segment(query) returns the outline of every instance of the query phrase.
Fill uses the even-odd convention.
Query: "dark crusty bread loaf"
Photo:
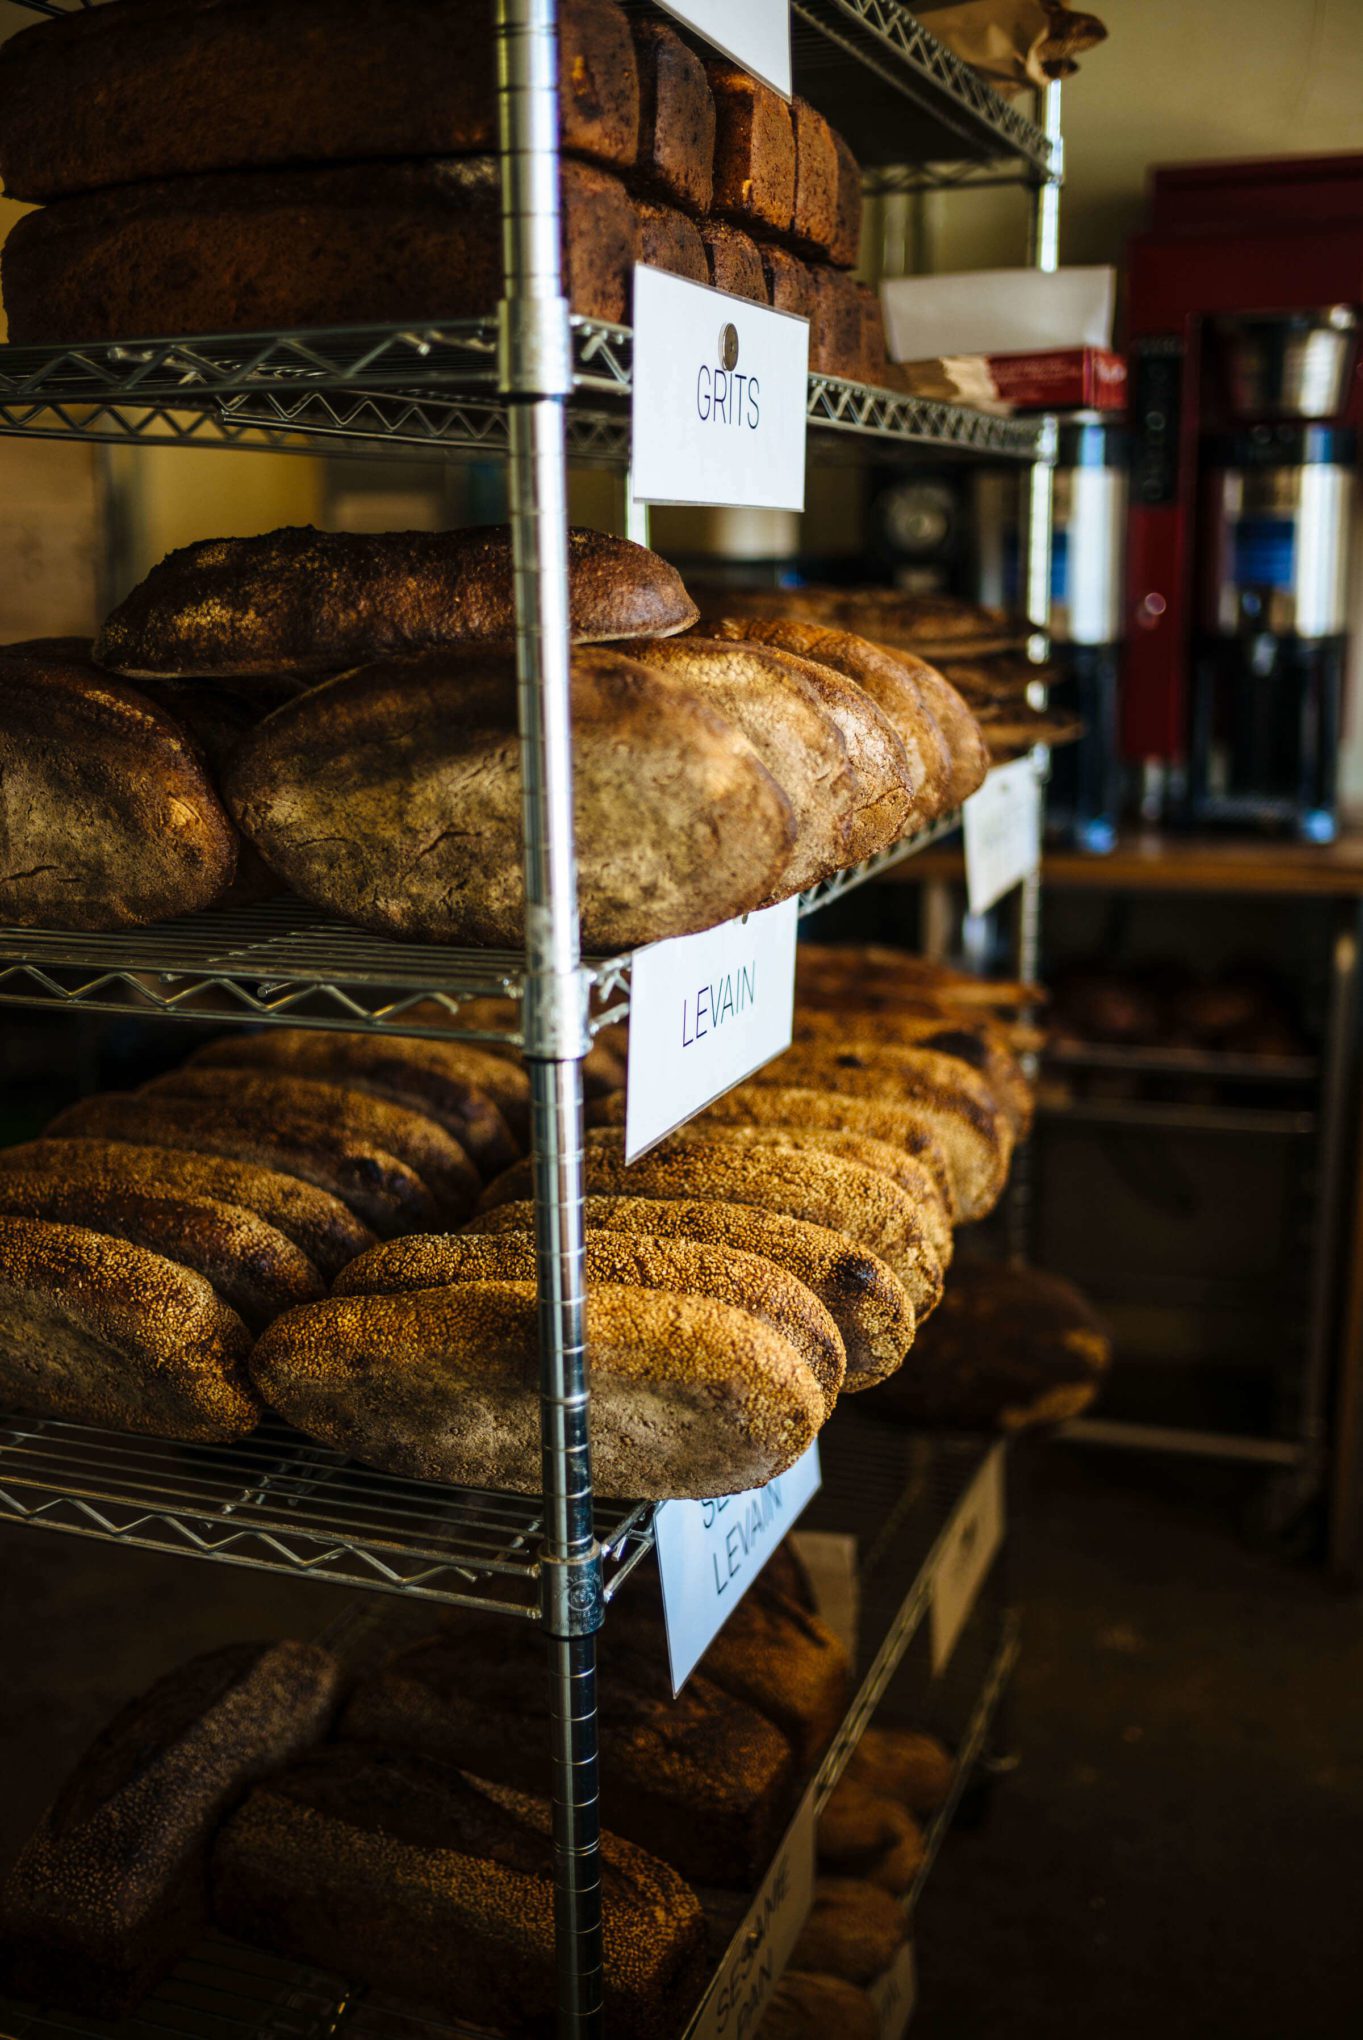
[[[197,1153],[146,1141],[131,1145],[131,1138],[49,1137],[0,1151],[0,1174],[9,1171],[50,1173],[75,1190],[86,1184],[126,1186],[130,1192],[167,1191],[227,1202],[254,1212],[296,1246],[328,1281],[346,1262],[375,1243],[375,1236],[339,1199],[287,1172],[210,1153]],[[131,1125],[141,1124],[137,1115],[129,1115]]]
[[[891,374],[883,312],[879,293],[874,287],[859,281],[856,286],[861,318],[859,380],[876,387],[890,387]]]
[[[0,273],[11,341],[53,342],[339,326],[408,320],[488,316],[502,291],[499,171],[495,156],[269,170],[230,171],[132,185],[61,200],[20,217],[0,253]],[[631,200],[617,177],[594,166],[565,158],[561,164],[563,281],[573,310],[617,324],[627,315],[636,230]]]
[[[713,192],[716,120],[714,100],[702,61],[676,33],[662,21],[630,15],[639,85],[639,141],[632,182],[639,189],[698,215],[710,210]]]
[[[103,1093],[80,1101],[62,1112],[47,1130],[48,1138],[77,1137],[185,1150],[202,1155],[219,1155],[297,1177],[345,1203],[375,1233],[385,1238],[405,1229],[428,1227],[435,1219],[435,1204],[425,1184],[397,1158],[364,1138],[351,1138],[315,1115],[273,1113],[232,1104],[145,1094]]]
[[[610,1831],[647,1847],[685,1876],[708,1885],[744,1885],[765,1873],[788,1815],[795,1776],[790,1744],[770,1722],[697,1672],[674,1700],[664,1650],[637,1653],[612,1639],[601,1646],[598,1671],[603,1823]],[[550,1792],[550,1735],[542,1640],[527,1627],[494,1618],[452,1619],[447,1629],[398,1652],[355,1691],[339,1724],[342,1738],[411,1750],[528,1792]]]
[[[839,240],[840,212],[840,165],[834,133],[825,118],[806,100],[798,96],[790,103],[795,157],[795,178],[791,236],[801,251],[828,259]]]
[[[812,263],[809,268],[814,287],[815,311],[810,334],[810,372],[847,380],[859,381],[862,362],[862,313],[856,285],[847,272],[824,263]]]
[[[53,21],[11,39],[0,54],[0,170],[9,196],[36,200],[201,171],[427,155],[464,155],[497,147],[495,41],[492,0],[384,0],[382,34],[376,34],[371,0],[290,0],[287,34],[281,35],[278,0],[144,0],[113,18],[96,10]],[[638,90],[626,18],[610,0],[564,0],[559,9],[559,116],[563,148],[622,168],[634,162],[638,139]],[[268,79],[259,76],[261,50],[271,48]]]
[[[816,1883],[813,1904],[791,1955],[791,1967],[828,1973],[860,1985],[869,1984],[890,1966],[909,1932],[909,1919],[903,1908],[889,1893],[863,1880],[821,1876]]]
[[[385,1472],[535,1493],[541,1484],[538,1337],[533,1283],[472,1282],[402,1295],[338,1297],[287,1313],[268,1329],[250,1356],[253,1377],[268,1402],[301,1430]],[[586,1300],[586,1341],[592,1404],[593,1475],[598,1492],[609,1496],[708,1497],[763,1484],[798,1460],[824,1420],[824,1398],[807,1365],[784,1339],[746,1312],[707,1297],[601,1285]]]
[[[169,1673],[111,1720],[84,1755],[18,1857],[0,1893],[0,1989],[6,1994],[110,2020],[127,2015],[200,1935],[207,1923],[206,1865],[214,1829],[249,1786],[321,1739],[339,1698],[340,1668],[327,1652],[311,1644],[289,1641],[269,1644],[236,1644],[196,1657]]]
[[[776,1984],[753,2040],[828,2040],[835,2034],[838,2040],[878,2040],[883,2028],[875,2003],[865,1991],[839,1977],[807,1971],[787,1970]]]
[[[240,1439],[254,1428],[260,1412],[244,1366],[251,1338],[240,1318],[219,1299],[203,1276],[141,1247],[69,1224],[0,1216],[0,1403],[35,1413],[190,1442]]]
[[[815,288],[808,264],[778,243],[765,241],[759,244],[759,252],[767,287],[768,298],[773,308],[809,320],[815,318],[817,307]]]
[[[714,289],[759,303],[768,303],[768,286],[758,246],[751,236],[740,228],[722,219],[706,217],[697,224],[706,256],[709,282]]]
[[[837,205],[837,222],[832,244],[829,250],[829,259],[838,267],[850,269],[856,266],[860,251],[862,216],[862,177],[860,167],[850,147],[842,136],[834,130],[834,142],[838,166]]]
[[[96,930],[129,927],[204,908],[226,893],[236,873],[237,839],[198,748],[185,729],[134,688],[94,667],[86,659],[39,646],[0,648],[0,922]]]
[[[632,655],[670,677],[732,722],[746,737],[793,803],[798,831],[796,845],[770,897],[784,898],[847,865],[858,798],[857,783],[843,734],[819,691],[793,661],[760,647],[737,646],[690,635],[661,640],[638,640],[629,644]]]
[[[776,91],[729,61],[713,58],[706,66],[715,102],[717,119],[714,170],[713,210],[739,222],[782,234],[789,230],[794,209],[796,172],[794,136],[788,104]]]
[[[133,1186],[115,1172],[81,1171],[71,1175],[60,1160],[43,1168],[0,1168],[0,1214],[78,1225],[146,1249],[203,1275],[223,1301],[256,1331],[283,1310],[320,1297],[326,1290],[318,1271],[297,1246],[255,1212],[219,1198],[153,1185]]]
[[[272,1125],[313,1122],[333,1135],[368,1143],[403,1162],[431,1192],[437,1223],[454,1224],[474,1210],[480,1191],[480,1177],[460,1143],[427,1114],[351,1088],[342,1082],[281,1072],[199,1066],[176,1069],[143,1086],[141,1096],[179,1098],[259,1113]]]
[[[228,778],[228,799],[245,832],[301,896],[376,931],[439,941],[518,946],[523,942],[522,812],[515,676],[509,654],[436,654],[359,669],[306,694],[264,723]],[[608,952],[706,927],[759,905],[779,882],[793,850],[795,824],[788,797],[741,729],[674,677],[604,648],[575,654],[572,693],[580,909],[584,945]],[[606,824],[625,803],[633,819],[628,832]]]
[[[846,1389],[858,1386],[863,1379],[878,1379],[900,1364],[915,1336],[915,1314],[905,1287],[886,1264],[841,1233],[747,1204],[696,1199],[593,1195],[584,1200],[585,1225],[591,1230],[687,1239],[729,1246],[757,1255],[792,1274],[821,1301],[838,1328],[847,1357]],[[465,1229],[469,1234],[525,1230],[533,1224],[533,1205],[515,1200],[483,1212]]]
[[[449,2018],[528,2037],[548,2031],[556,2003],[550,1805],[409,1753],[342,1744],[304,1759],[257,1788],[221,1831],[212,1858],[212,1903],[217,1925],[240,1939],[353,1979]],[[698,1900],[676,1873],[630,1842],[604,1833],[601,1861],[605,2013],[610,2029],[643,2040],[669,2040],[699,1986],[704,1923]]]
[[[864,1876],[888,1890],[895,1887],[876,1872],[886,1865],[891,1879],[908,1871],[907,1882],[898,1888],[906,1890],[924,1857],[924,1837],[914,1817],[898,1800],[879,1793],[859,1778],[842,1776],[820,1811],[817,1830],[818,1855],[823,1866],[841,1875]]]
[[[924,1732],[886,1725],[866,1729],[850,1756],[844,1775],[884,1797],[896,1799],[915,1814],[926,1815],[938,1811],[950,1795],[956,1765],[938,1738]]]
[[[448,1129],[486,1177],[509,1165],[523,1149],[511,1126],[525,1132],[528,1118],[528,1078],[520,1067],[472,1045],[402,1038],[378,1039],[344,1032],[279,1028],[224,1036],[204,1045],[189,1058],[190,1066],[281,1072],[303,1077],[327,1079],[422,1113]]]
[[[700,283],[709,283],[710,273],[705,246],[695,222],[674,206],[647,200],[638,200],[635,207],[638,227],[638,260],[642,263]]]
[[[516,633],[510,532],[503,526],[470,526],[444,532],[330,533],[290,526],[253,538],[199,541],[167,554],[108,617],[95,643],[101,665],[133,675],[279,673],[322,676],[384,656],[475,644],[508,645]],[[577,641],[666,634],[687,628],[698,615],[675,570],[649,549],[609,534],[575,528],[569,535],[570,630]]]

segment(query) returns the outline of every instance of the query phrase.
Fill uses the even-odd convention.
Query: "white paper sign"
[[[789,99],[792,89],[792,72],[789,0],[661,0],[669,12]]]
[[[1004,1454],[1002,1444],[993,1447],[953,1514],[944,1550],[934,1574],[931,1609],[932,1675],[937,1676],[945,1668],[1003,1538],[1005,1509],[1004,1490]]]
[[[901,2040],[908,2028],[916,2006],[917,1982],[914,1943],[909,1940],[904,1943],[891,1967],[867,1987],[878,2016],[880,2040]]]
[[[815,1872],[815,1828],[814,1787],[806,1795],[771,1868],[705,1998],[690,2033],[694,2040],[752,2040],[789,1960],[811,1905]]]
[[[638,502],[804,509],[809,322],[641,264],[634,269],[634,332],[632,386],[632,492]]]
[[[635,952],[632,964],[626,1104],[626,1160],[630,1161],[707,1104],[787,1048],[792,1040],[798,901],[794,898],[694,935],[662,941]]]
[[[655,1515],[655,1542],[661,1582],[673,1693],[679,1692],[694,1666],[822,1483],[817,1440],[790,1470],[760,1488],[718,1499],[669,1501]]]
[[[1029,754],[991,772],[978,790],[965,801],[963,810],[968,907],[973,915],[983,913],[1039,866],[1041,850],[1041,801],[1037,761]]]

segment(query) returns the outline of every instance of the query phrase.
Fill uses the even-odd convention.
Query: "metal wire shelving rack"
[[[651,1546],[651,1509],[595,1505],[591,1488],[582,1322],[581,1060],[595,1031],[628,1011],[629,958],[581,959],[570,827],[565,479],[567,462],[628,465],[631,334],[569,315],[559,290],[555,0],[495,0],[500,55],[499,144],[504,169],[504,297],[496,317],[312,333],[150,338],[143,342],[0,348],[0,435],[93,442],[248,447],[279,452],[504,457],[517,565],[528,935],[526,954],[457,953],[368,938],[286,900],[111,937],[0,929],[0,1004],[497,1039],[523,1052],[531,1078],[542,1368],[544,1492],[533,1499],[447,1490],[370,1475],[274,1426],[234,1449],[170,1447],[66,1424],[0,1418],[0,1520],[379,1590],[393,1600],[489,1606],[541,1623],[554,1699],[556,1905],[560,2034],[584,2040],[601,2032],[594,1638],[609,1600]],[[797,87],[855,136],[874,190],[1020,181],[1033,192],[1035,263],[1053,267],[1061,154],[1058,87],[1046,92],[1039,123],[999,98],[945,51],[900,0],[790,0]],[[1001,419],[820,376],[806,395],[812,457],[901,460],[919,451],[1029,463],[1028,607],[1042,619],[1049,582],[1050,421]],[[317,1977],[222,1944],[199,1952],[124,2034],[321,2036],[351,2024],[384,2039],[382,2010]],[[931,1600],[931,1563],[954,1504],[886,1451],[896,1487],[884,1524],[931,1533],[896,1590],[862,1686],[826,1767],[828,1790]],[[842,1416],[828,1439],[829,1478],[819,1505],[862,1527],[869,1498],[867,1422]],[[931,832],[817,888],[800,903],[809,913],[946,832],[951,817]],[[6,2013],[13,2036],[84,2030],[65,2020]],[[460,1009],[485,998],[510,1000],[505,1019],[463,1024]],[[20,0],[36,15],[64,14],[100,0]],[[1035,895],[1023,894],[1022,970],[1035,936]],[[838,1477],[840,1438],[862,1454]]]

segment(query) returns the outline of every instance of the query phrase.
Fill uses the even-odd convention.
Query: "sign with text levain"
[[[655,1517],[655,1543],[661,1582],[673,1693],[677,1693],[734,1607],[822,1484],[817,1440],[789,1471],[755,1490],[711,1500],[668,1501],[660,1506]]]
[[[694,935],[663,941],[637,951],[633,956],[626,1103],[626,1158],[629,1162],[712,1100],[791,1045],[798,904],[794,898]]]
[[[639,264],[634,271],[634,336],[632,382],[632,488],[635,501],[802,510],[804,506],[809,322]]]
[[[661,0],[667,10],[788,99],[792,94],[792,70],[789,0]]]
[[[1038,867],[1041,847],[1041,801],[1037,762],[1031,754],[992,770],[980,788],[963,803],[964,843],[969,908],[972,914],[983,913]]]

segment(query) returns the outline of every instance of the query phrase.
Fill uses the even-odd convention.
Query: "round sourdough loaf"
[[[290,1312],[275,1321],[254,1348],[250,1366],[260,1394],[297,1428],[365,1463],[399,1475],[534,1494],[542,1484],[537,1309],[533,1282],[465,1282],[401,1295],[337,1297]],[[653,1499],[720,1496],[764,1484],[796,1463],[825,1418],[824,1398],[809,1368],[785,1339],[744,1311],[708,1297],[635,1287],[598,1285],[586,1300],[586,1340],[592,1403],[593,1477],[598,1494]]]
[[[508,654],[477,652],[436,654],[364,667],[310,691],[263,722],[228,778],[229,800],[247,836],[303,897],[375,931],[437,941],[519,946],[524,938],[521,783],[514,666]],[[784,874],[796,839],[791,803],[744,734],[684,683],[610,650],[589,648],[574,655],[572,683],[575,815],[583,944],[611,952],[706,927],[760,905]]]
[[[169,553],[107,618],[94,646],[97,662],[119,673],[151,677],[235,674],[329,674],[364,662],[441,648],[514,642],[516,628],[510,534],[505,526],[471,526],[443,532],[333,533],[288,526],[259,537],[203,540]],[[569,534],[570,633],[578,643],[686,630],[698,614],[674,568],[643,546],[596,530],[574,529]]]
[[[195,742],[181,725],[132,687],[100,670],[59,642],[56,651],[39,643],[0,649],[0,922],[99,930],[136,926],[209,906],[231,887],[237,864],[237,837]]]
[[[950,1796],[955,1774],[955,1763],[943,1744],[932,1734],[893,1726],[875,1726],[866,1731],[850,1755],[844,1777],[856,1780],[881,1795],[897,1799],[914,1814],[925,1815],[937,1812]]]
[[[245,1326],[202,1276],[144,1248],[75,1226],[21,1217],[0,1217],[0,1402],[28,1411],[188,1442],[236,1440],[254,1429],[260,1411],[244,1365],[251,1341]]]
[[[820,1876],[816,1883],[813,1903],[798,1937],[791,1958],[792,1967],[837,1976],[859,1985],[869,1984],[889,1967],[909,1933],[909,1919],[901,1904],[887,1892],[867,1882],[852,1878]]]
[[[133,1145],[134,1136],[102,1139],[50,1134],[42,1139],[0,1151],[0,1182],[8,1171],[43,1172],[77,1190],[86,1184],[128,1189],[131,1194],[165,1190],[227,1202],[254,1212],[299,1249],[325,1279],[331,1279],[348,1261],[375,1244],[375,1236],[340,1199],[290,1173],[254,1163],[145,1141]]]
[[[867,1992],[839,1977],[791,1968],[779,1979],[764,2012],[758,2040],[827,2040],[834,2034],[838,2040],[878,2040],[883,2028],[877,2007]]]
[[[847,1370],[843,1341],[829,1313],[807,1287],[776,1264],[730,1246],[589,1229],[586,1234],[586,1277],[593,1284],[631,1285],[713,1298],[747,1312],[785,1338],[810,1368],[823,1394],[826,1415],[831,1413]],[[463,1281],[535,1281],[536,1273],[535,1237],[532,1229],[495,1235],[420,1235],[375,1248],[345,1269],[333,1285],[333,1295],[398,1294]]]

